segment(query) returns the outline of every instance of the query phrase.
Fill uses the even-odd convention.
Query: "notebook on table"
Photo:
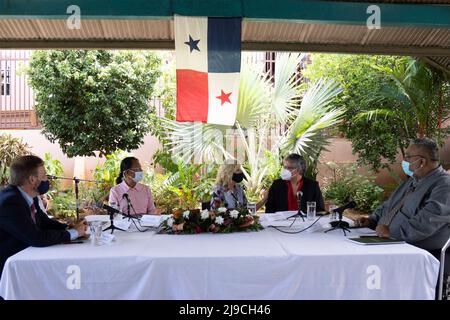
[[[359,236],[361,237],[353,238],[348,238],[348,240],[361,245],[374,245],[393,244],[400,244],[405,243],[405,241],[392,238],[385,238],[374,236]]]

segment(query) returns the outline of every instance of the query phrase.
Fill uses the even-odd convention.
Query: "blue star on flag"
[[[195,40],[190,36],[192,35],[189,35],[189,41],[185,42],[184,43],[189,46],[191,54],[193,50],[197,50],[200,51],[198,47],[198,44],[200,40],[201,39]]]

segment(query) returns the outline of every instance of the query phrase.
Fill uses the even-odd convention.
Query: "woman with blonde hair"
[[[247,201],[244,190],[240,184],[244,178],[244,174],[242,171],[241,165],[235,164],[224,164],[219,169],[217,174],[216,183],[213,190],[211,202],[211,208],[216,209],[220,207],[225,207],[228,209],[234,209],[245,208],[247,204]]]

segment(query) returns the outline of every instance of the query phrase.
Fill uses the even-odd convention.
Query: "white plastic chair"
[[[450,238],[449,238],[441,250],[440,259],[440,263],[439,282],[439,293],[438,300],[442,300],[444,294],[443,289],[444,272],[445,260],[446,251],[450,246]]]

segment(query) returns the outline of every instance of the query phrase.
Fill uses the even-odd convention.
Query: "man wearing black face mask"
[[[49,189],[49,184],[44,166],[44,162],[38,157],[30,155],[20,157],[13,162],[10,168],[10,185],[0,192],[0,278],[5,262],[9,257],[30,246],[40,247],[44,247],[62,243],[84,236],[86,229],[86,225],[84,221],[77,223],[73,229],[67,230],[68,226],[48,218],[46,214],[41,210],[38,204],[38,196],[46,193]]]

